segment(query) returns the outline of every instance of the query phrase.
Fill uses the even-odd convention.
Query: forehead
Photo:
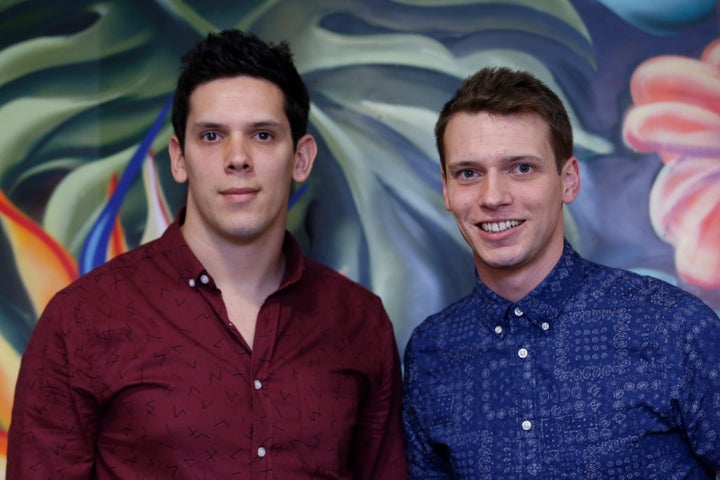
[[[456,157],[476,156],[480,154],[513,155],[532,155],[542,157],[548,156],[552,159],[552,151],[550,143],[550,130],[548,125],[539,115],[531,113],[507,114],[500,115],[484,112],[474,113],[462,112],[456,114],[449,120],[444,135],[445,151],[449,161]]]
[[[277,117],[285,117],[284,106],[284,95],[281,89],[270,81],[247,76],[238,76],[236,77],[220,78],[198,85],[190,95],[189,106],[189,116],[200,117],[207,115],[230,117],[257,115]]]

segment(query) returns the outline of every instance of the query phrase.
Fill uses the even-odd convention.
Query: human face
[[[458,113],[449,120],[445,133],[446,168],[443,172],[443,193],[446,209],[452,213],[463,236],[473,250],[477,271],[482,281],[503,297],[515,301],[525,296],[547,276],[561,256],[563,248],[563,204],[571,203],[578,194],[580,183],[578,161],[573,157],[569,158],[559,174],[549,139],[549,128],[539,115],[533,114],[495,115],[483,113]],[[512,289],[502,287],[512,284]]]
[[[309,175],[316,152],[315,142],[310,135],[303,136],[294,149],[289,122],[284,111],[284,95],[277,86],[268,81],[245,76],[215,79],[198,86],[190,97],[184,149],[175,136],[170,140],[169,149],[174,179],[180,183],[188,182],[187,212],[182,232],[188,237],[202,237],[211,241],[219,240],[235,244],[246,244],[259,241],[269,234],[283,235],[286,227],[287,205],[292,181],[303,182]]]

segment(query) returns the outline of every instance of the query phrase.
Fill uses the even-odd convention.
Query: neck
[[[213,278],[217,286],[226,294],[232,292],[253,299],[259,303],[263,302],[265,298],[279,287],[285,271],[285,260],[282,250],[285,231],[279,231],[252,242],[239,244],[217,238],[207,234],[197,235],[191,233],[182,228],[184,238],[195,255]]]
[[[525,297],[541,283],[551,272],[562,256],[564,246],[564,242],[558,242],[557,246],[554,246],[540,258],[534,262],[505,268],[498,268],[487,265],[479,259],[475,259],[477,272],[480,279],[485,285],[501,297],[514,303],[519,301]]]
[[[492,272],[492,274],[485,274],[478,269],[478,274],[481,281],[491,290],[503,298],[514,303],[519,301],[530,293],[535,287],[541,283],[542,279],[528,278],[527,272],[509,271]]]

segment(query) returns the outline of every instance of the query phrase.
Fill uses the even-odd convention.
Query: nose
[[[236,138],[231,138],[226,144],[227,146],[225,154],[225,169],[228,172],[243,171],[250,171],[252,168],[252,161],[248,150],[242,139]]]
[[[482,183],[482,192],[479,201],[482,206],[493,209],[511,203],[511,195],[508,186],[508,180],[499,172],[491,171],[486,173],[484,180]]]

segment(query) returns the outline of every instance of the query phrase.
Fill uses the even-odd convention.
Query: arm
[[[423,394],[421,392],[423,388],[423,382],[428,379],[429,372],[424,372],[417,360],[418,356],[414,350],[413,337],[406,347],[405,356],[405,377],[403,407],[402,413],[408,462],[409,478],[421,480],[432,479],[440,480],[445,479],[452,479],[452,469],[447,459],[441,456],[433,446],[426,424],[427,418],[424,417],[433,413],[425,411],[422,407]]]
[[[720,320],[712,310],[698,301],[696,306],[691,303],[676,309],[675,315],[687,315],[686,319],[692,328],[692,333],[688,332],[679,336],[675,343],[684,350],[682,369],[677,376],[685,381],[679,389],[679,402],[682,427],[693,451],[707,465],[714,467],[720,479],[720,445],[717,440],[717,433],[720,429],[720,379],[718,375],[718,365],[720,365],[720,351],[717,347],[720,342]]]
[[[381,306],[382,328],[378,333],[379,349],[367,355],[378,355],[378,381],[372,382],[367,396],[361,405],[351,447],[351,461],[356,479],[371,480],[405,480],[408,476],[403,442],[401,417],[402,385],[401,369],[398,351],[391,323]]]
[[[95,432],[98,410],[93,399],[80,388],[78,381],[89,380],[91,376],[73,363],[82,356],[79,350],[72,350],[68,342],[69,336],[81,333],[64,327],[62,315],[73,310],[62,311],[63,307],[56,297],[40,318],[23,355],[16,388],[8,440],[7,480],[22,480],[71,478],[76,479],[91,478],[94,461],[93,457]],[[85,368],[91,369],[93,365],[86,364]]]

